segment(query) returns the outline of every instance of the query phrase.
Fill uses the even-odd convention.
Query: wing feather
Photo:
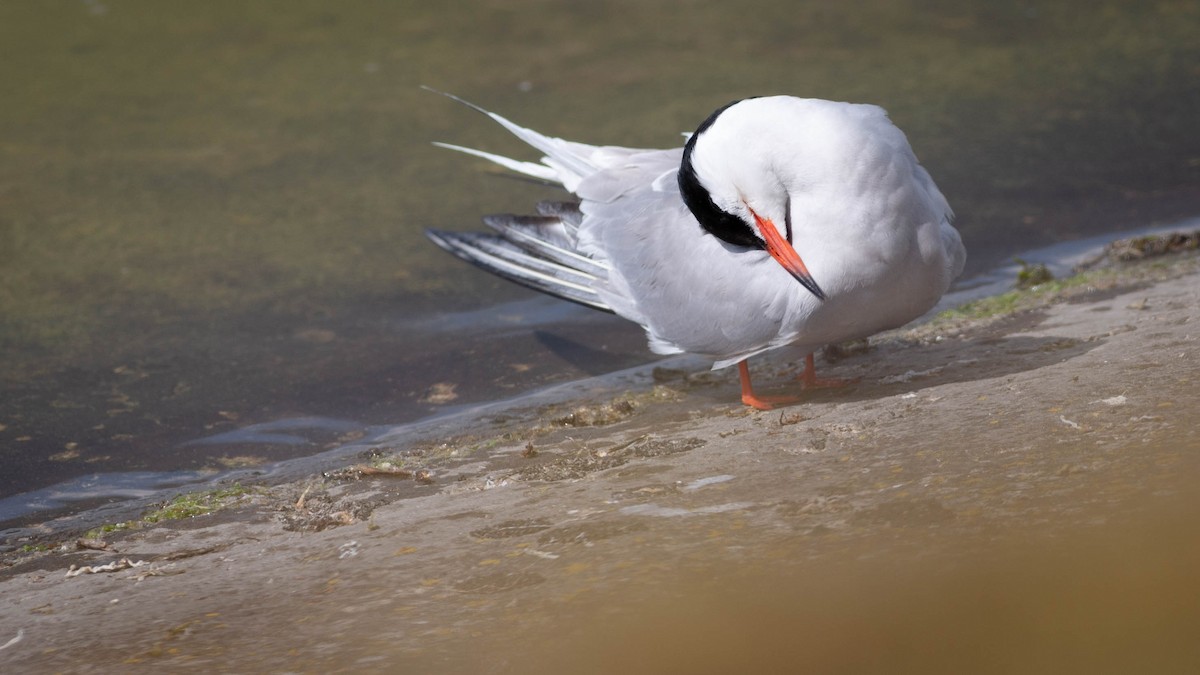
[[[498,235],[483,233],[468,233],[426,230],[426,236],[444,250],[480,268],[529,288],[606,312],[613,311],[600,297],[592,286],[597,277],[531,254],[525,249]]]
[[[637,247],[640,227],[659,227],[663,217],[674,218],[681,202],[670,194],[678,191],[674,177],[683,149],[653,150],[582,144],[540,134],[452,95],[445,95],[491,118],[522,141],[546,154],[539,163],[522,161],[474,149],[443,143],[435,145],[481,158],[520,174],[556,183],[579,197],[581,201],[547,201],[537,204],[537,216],[502,214],[487,216],[483,221],[498,234],[426,231],[427,236],[441,248],[478,267],[526,287],[621,316],[651,330],[624,274],[612,266],[605,246],[596,246],[598,240],[618,236],[624,246]],[[622,213],[626,222],[618,223],[595,217],[596,210],[619,199],[630,197],[639,207]],[[650,333],[656,351],[671,352],[679,349]]]
[[[484,223],[496,230],[506,239],[536,256],[542,257],[581,273],[585,273],[593,280],[607,273],[608,267],[578,252],[576,238],[567,232],[561,220],[554,217],[497,214],[484,217]]]

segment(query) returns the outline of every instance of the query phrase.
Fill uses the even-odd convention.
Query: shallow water
[[[0,7],[0,79],[7,87],[0,123],[0,399],[0,498],[97,475],[157,476],[181,471],[214,472],[321,451],[372,425],[403,422],[454,406],[631,365],[651,358],[634,326],[525,293],[457,263],[423,241],[423,227],[473,227],[481,213],[526,209],[552,190],[490,175],[480,162],[432,148],[433,139],[534,157],[479,116],[417,88],[421,83],[458,93],[534,128],[580,141],[669,147],[721,103],[746,95],[775,92],[878,103],[888,109],[955,207],[971,256],[970,273],[980,273],[1018,250],[1200,212],[1200,138],[1193,132],[1200,96],[1195,85],[1200,12],[1193,3],[1056,3],[1053,7],[979,2],[754,2],[740,5],[625,2],[554,6],[541,2],[358,3],[342,7],[319,2],[193,3],[91,1],[11,4]],[[196,444],[191,441],[258,424],[315,417],[337,420],[337,427],[296,442]]]

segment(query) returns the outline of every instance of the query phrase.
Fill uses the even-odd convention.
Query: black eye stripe
[[[738,246],[761,249],[765,247],[764,243],[744,220],[719,208],[712,199],[710,192],[701,184],[696,174],[692,161],[692,157],[697,139],[708,129],[722,112],[739,101],[734,101],[713,112],[697,129],[685,146],[680,168],[677,175],[677,179],[683,201],[705,231],[728,243]]]
[[[789,244],[794,244],[793,239],[792,221],[790,203],[790,194],[785,193],[785,222],[786,238]]]

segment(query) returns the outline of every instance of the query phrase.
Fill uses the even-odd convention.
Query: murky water
[[[480,213],[524,210],[549,189],[492,176],[480,163],[429,146],[434,139],[533,157],[478,116],[417,88],[424,83],[463,95],[533,128],[582,141],[670,147],[718,105],[745,95],[776,92],[877,103],[887,107],[956,208],[975,274],[1023,248],[1200,212],[1200,138],[1197,134],[1200,11],[1194,4],[914,2],[586,3],[562,7],[539,2],[356,3],[344,6],[321,2],[203,3],[90,0],[4,4],[0,12],[0,340],[0,498],[91,475],[211,472],[315,452],[370,424],[399,422],[460,404],[649,360],[635,327],[529,295],[457,263],[422,240],[424,227],[474,227]],[[316,417],[337,422],[302,442],[198,444],[193,441],[257,424]]]

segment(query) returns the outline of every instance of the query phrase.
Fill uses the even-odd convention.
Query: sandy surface
[[[796,672],[1200,672],[1200,502],[1192,497],[1200,466],[1199,271],[1195,256],[1164,265],[1145,265],[1012,315],[928,326],[880,340],[869,351],[824,364],[822,375],[861,379],[848,387],[807,392],[802,404],[763,414],[739,406],[734,372],[658,368],[616,378],[602,399],[552,403],[525,401],[475,417],[470,427],[376,439],[336,470],[279,485],[254,486],[222,512],[109,534],[103,550],[75,548],[75,535],[56,534],[55,551],[6,554],[0,574],[0,670],[7,672],[111,672],[132,664],[157,672]],[[788,390],[792,364],[782,357],[752,363],[759,387]],[[135,567],[67,576],[70,568],[122,561]]]

